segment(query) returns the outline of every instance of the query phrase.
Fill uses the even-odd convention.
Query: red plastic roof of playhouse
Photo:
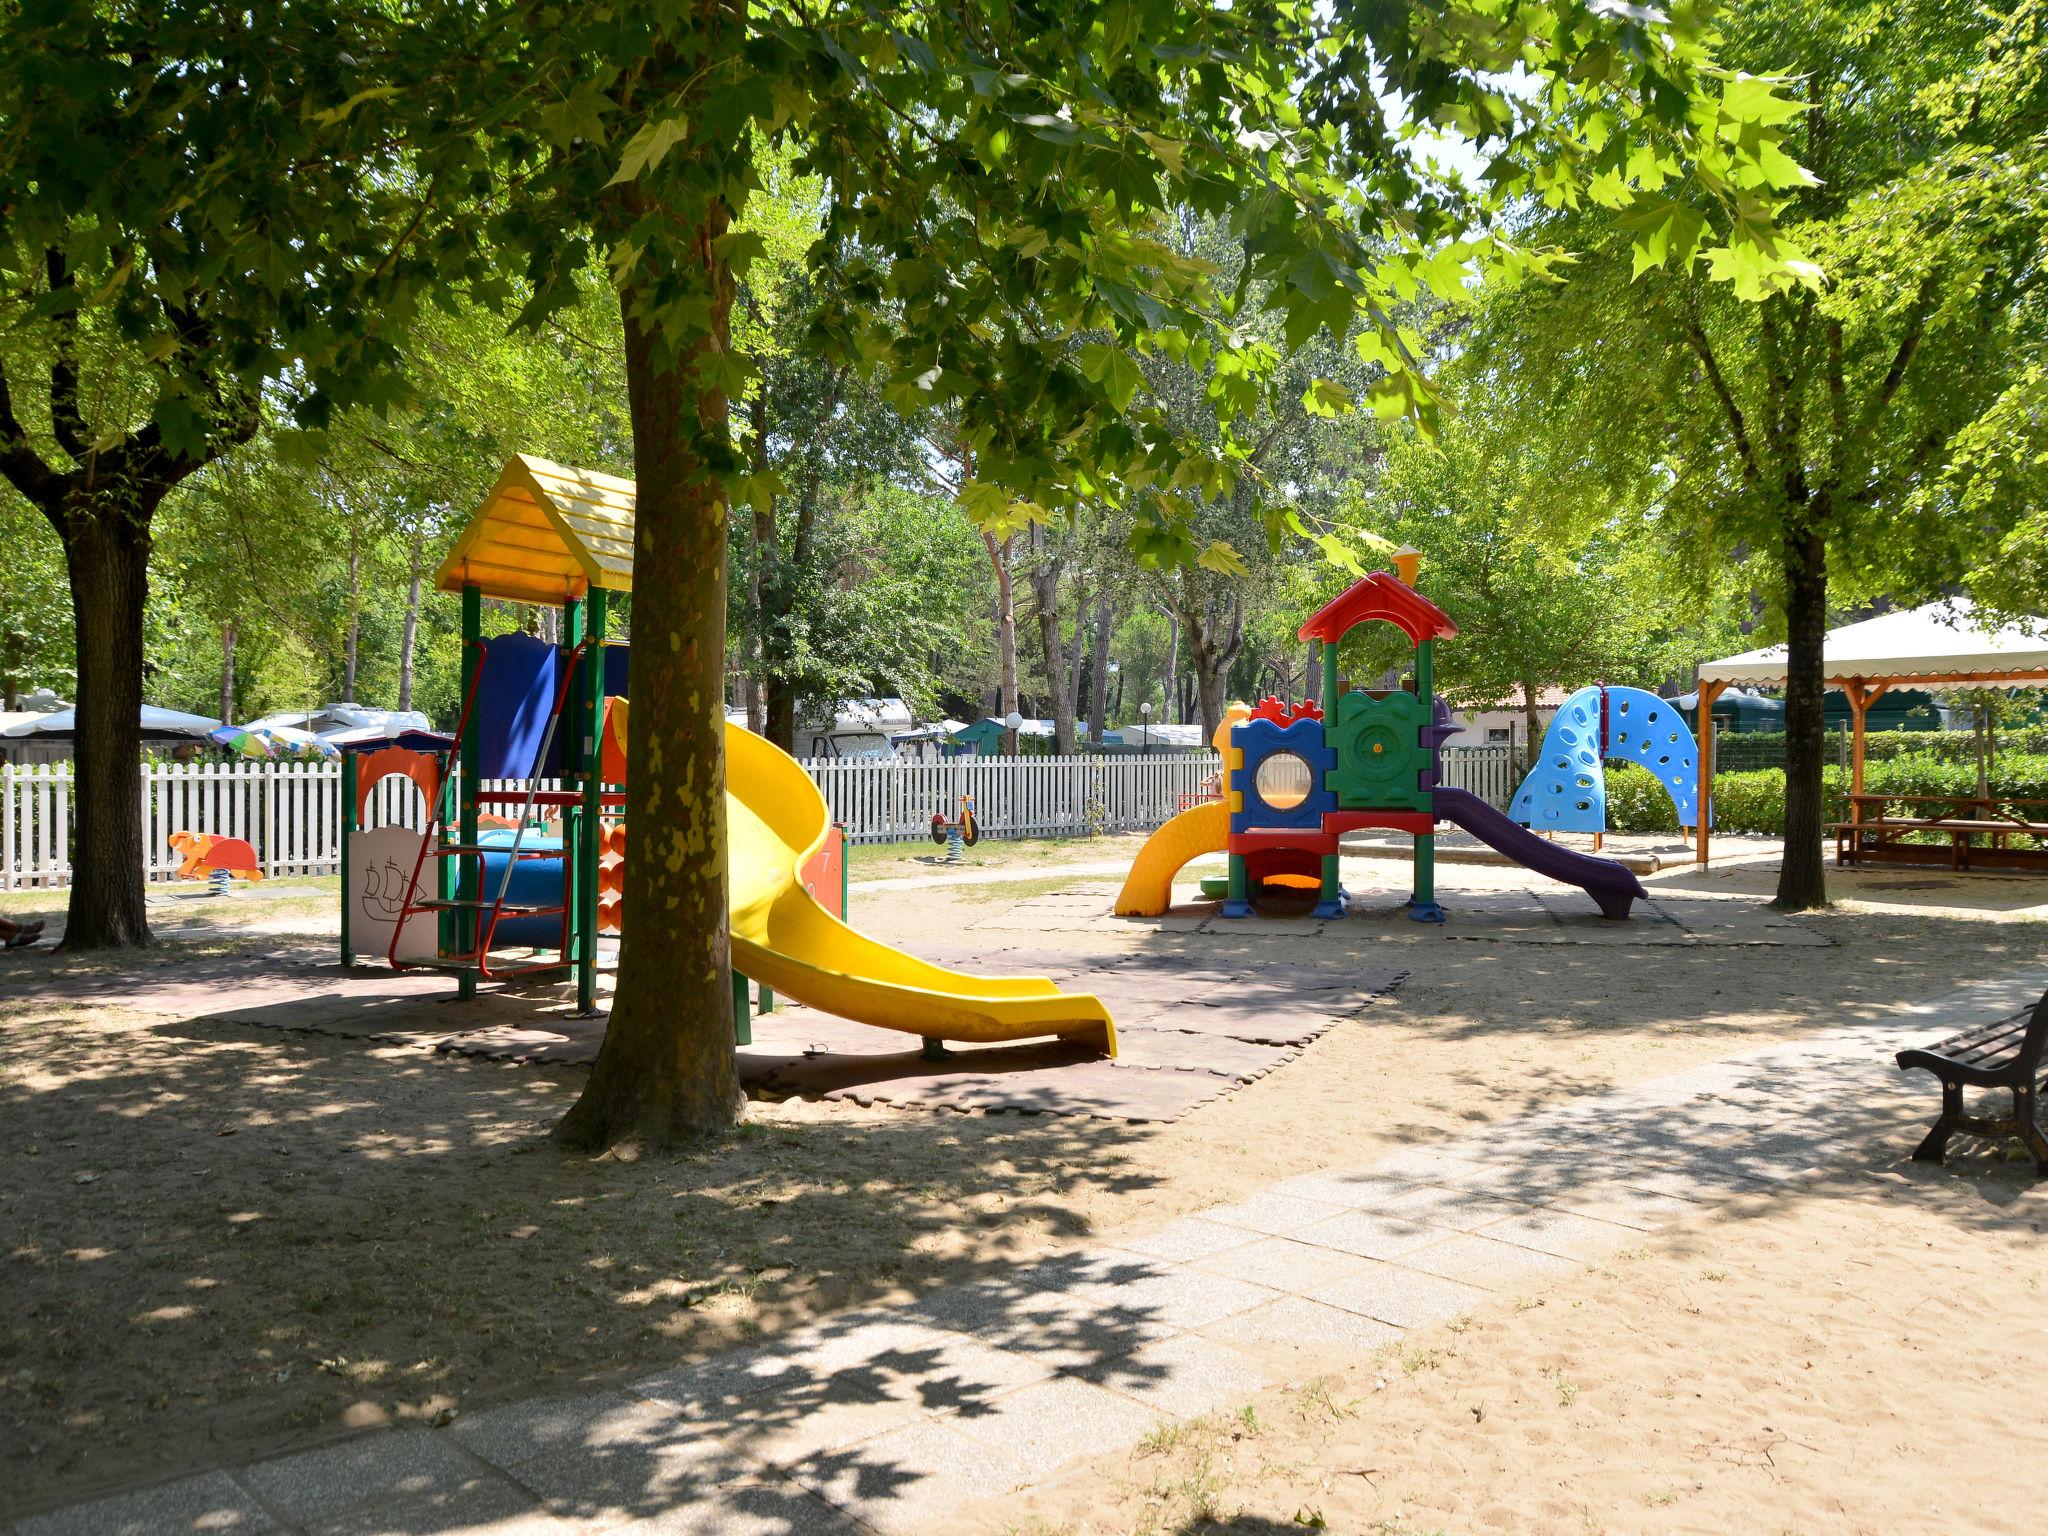
[[[1385,620],[1398,626],[1417,646],[1426,639],[1454,637],[1459,631],[1446,613],[1390,572],[1378,571],[1363,578],[1316,612],[1299,630],[1298,639],[1334,642],[1357,625],[1372,620]]]

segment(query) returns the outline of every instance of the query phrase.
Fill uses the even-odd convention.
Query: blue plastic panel
[[[1510,806],[1509,818],[1539,831],[1597,832],[1606,831],[1605,761],[1629,761],[1649,769],[1673,801],[1681,826],[1697,824],[1698,753],[1696,743],[1674,704],[1642,689],[1619,686],[1605,688],[1606,740],[1601,739],[1602,688],[1595,686],[1579,690],[1564,701],[1547,730],[1537,766],[1517,792]]]
[[[1537,763],[1512,800],[1509,817],[1537,831],[1602,832],[1606,825],[1604,774],[1602,770],[1600,728],[1601,688],[1593,686],[1576,691],[1563,703],[1549,725]]]
[[[1613,685],[1607,689],[1607,759],[1637,762],[1649,770],[1670,794],[1682,826],[1696,826],[1699,758],[1696,743],[1674,703],[1640,689]]]
[[[535,764],[559,687],[563,654],[559,648],[536,637],[514,632],[487,640],[473,714],[479,733],[478,776],[482,778],[526,779],[536,773]],[[563,733],[559,730],[538,775],[545,777],[558,774]]]
[[[1243,768],[1233,778],[1233,787],[1242,791],[1244,808],[1230,816],[1231,833],[1278,828],[1319,828],[1322,815],[1337,808],[1337,796],[1327,787],[1326,776],[1335,767],[1336,753],[1326,746],[1322,720],[1300,719],[1283,729],[1270,720],[1254,719],[1232,728],[1231,745],[1243,751]],[[1311,772],[1311,790],[1301,805],[1278,811],[1259,798],[1255,783],[1259,764],[1279,752],[1291,752],[1305,760]]]

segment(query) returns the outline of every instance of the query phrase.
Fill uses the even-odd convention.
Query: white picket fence
[[[1496,809],[1505,812],[1522,776],[1518,753],[1510,746],[1483,746],[1479,747],[1447,747],[1443,750],[1441,782],[1447,786],[1461,788],[1486,801]]]
[[[1200,793],[1218,768],[1215,755],[963,759],[935,762],[810,760],[804,764],[852,842],[875,843],[925,838],[934,812],[956,813],[961,795],[972,795],[982,829],[992,838],[1054,836],[1152,829]],[[338,872],[341,778],[338,764],[151,764],[139,774],[148,879],[169,879],[181,862],[167,841],[175,831],[245,838],[271,877]],[[74,799],[71,763],[0,766],[0,890],[69,885]],[[1445,749],[1444,779],[1504,809],[1518,779],[1508,748]],[[425,828],[425,806],[409,781],[393,775],[373,787],[364,822]]]
[[[1185,798],[1196,797],[1219,766],[1214,753],[1101,757],[965,758],[927,762],[810,760],[803,763],[852,843],[891,842],[928,836],[933,814],[956,815],[961,796],[973,796],[975,814],[985,834],[996,838],[1068,835],[1150,829],[1174,815]]]

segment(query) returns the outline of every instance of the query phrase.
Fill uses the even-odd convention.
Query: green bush
[[[1678,831],[1679,823],[1675,806],[1662,784],[1647,768],[1635,763],[1613,762],[1606,768],[1607,826],[1615,832],[1671,833]]]
[[[1716,773],[1713,786],[1714,829],[1721,832],[1784,835],[1785,777],[1783,769],[1761,769],[1744,772]],[[1608,827],[1615,832],[1670,833],[1679,828],[1674,806],[1655,777],[1639,765],[1617,762],[1607,765]],[[1865,792],[1907,796],[1973,796],[1976,783],[1974,762],[1941,762],[1925,754],[1866,763]],[[2048,753],[2009,753],[1998,760],[1990,784],[1991,795],[2006,800],[2048,800]],[[1823,770],[1824,817],[1828,821],[1847,820],[1848,770],[1829,763]]]

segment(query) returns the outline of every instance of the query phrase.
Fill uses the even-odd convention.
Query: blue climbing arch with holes
[[[1681,826],[1697,824],[1698,747],[1673,703],[1638,688],[1591,686],[1573,693],[1559,709],[1547,730],[1537,765],[1513,797],[1509,817],[1537,831],[1596,832],[1606,831],[1605,761],[1637,762],[1654,775],[1673,801]]]
[[[1681,826],[1696,826],[1699,760],[1696,742],[1674,703],[1638,688],[1611,686],[1606,689],[1607,727],[1606,761],[1634,761],[1650,771],[1671,796]]]
[[[1549,724],[1537,763],[1512,800],[1509,817],[1537,831],[1597,832],[1606,830],[1605,789],[1601,752],[1601,688],[1593,685],[1569,695]]]

